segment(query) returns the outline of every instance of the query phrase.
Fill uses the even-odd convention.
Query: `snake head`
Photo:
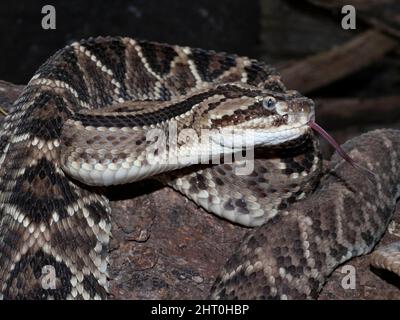
[[[215,128],[219,128],[219,134],[214,135],[213,140],[220,145],[231,146],[235,144],[234,139],[241,140],[245,139],[247,145],[253,143],[255,147],[259,146],[278,145],[293,140],[310,131],[309,121],[314,120],[314,105],[313,101],[303,96],[296,91],[277,92],[269,90],[251,87],[246,85],[229,85],[226,92],[223,94],[224,98],[220,100],[219,104],[214,103],[213,107],[206,112],[209,127]]]

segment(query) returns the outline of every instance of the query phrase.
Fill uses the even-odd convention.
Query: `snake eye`
[[[275,108],[276,102],[275,98],[271,97],[268,97],[264,99],[262,103],[264,108],[270,111],[274,110]]]

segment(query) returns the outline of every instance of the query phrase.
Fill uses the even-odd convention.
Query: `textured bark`
[[[375,30],[370,30],[361,34],[349,41],[328,51],[320,53],[280,69],[283,81],[289,89],[295,89],[303,93],[307,93],[322,87],[351,74],[374,62],[385,55],[388,52],[397,46],[397,42]]]
[[[372,98],[323,98],[315,99],[317,117],[320,124],[336,130],[344,128],[353,125],[364,125],[377,123],[384,124],[392,124],[397,122],[400,117],[400,96],[382,96],[384,97]]]

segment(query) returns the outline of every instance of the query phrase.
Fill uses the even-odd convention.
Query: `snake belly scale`
[[[60,50],[40,67],[15,103],[12,111],[5,119],[0,139],[0,297],[6,299],[99,299],[107,297],[108,246],[111,234],[111,211],[108,201],[98,186],[126,183],[154,176],[184,194],[207,210],[234,222],[249,226],[259,226],[270,220],[274,221],[293,203],[306,197],[320,180],[321,164],[318,146],[307,123],[314,115],[312,101],[294,91],[286,90],[277,73],[271,68],[255,60],[228,54],[117,37],[100,37],[74,43]],[[250,175],[237,176],[233,173],[241,164],[240,160],[230,164],[196,165],[199,157],[215,160],[228,153],[242,151],[223,142],[227,135],[216,135],[208,142],[177,140],[176,146],[158,149],[149,160],[148,130],[156,130],[168,139],[172,123],[178,131],[189,129],[200,136],[201,130],[226,129],[246,138],[251,130],[255,138],[251,146],[256,147],[254,169]],[[242,291],[239,279],[247,281],[262,259],[251,265],[247,246],[240,258],[233,257],[226,267],[236,270],[225,270],[215,285],[213,298],[243,297],[268,297],[267,291],[278,297],[312,296],[328,272],[322,266],[324,277],[305,271],[304,279],[315,282],[312,290],[297,283],[294,287],[282,286],[283,294],[273,285],[263,293]],[[56,282],[52,288],[44,286],[43,268],[54,268]],[[164,159],[172,153],[177,159],[190,154],[186,162],[169,162]],[[328,271],[342,258],[334,256],[327,264]],[[368,241],[367,252],[377,240]],[[240,271],[246,265],[246,274]],[[352,249],[353,255],[361,253]]]

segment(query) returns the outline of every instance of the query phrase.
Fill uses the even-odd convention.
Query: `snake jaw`
[[[214,143],[221,146],[231,148],[233,152],[245,148],[254,148],[268,146],[276,146],[296,139],[305,134],[310,130],[309,126],[306,124],[299,124],[301,125],[273,131],[261,128],[252,129],[230,128],[226,128],[219,134],[212,136],[211,138]]]

